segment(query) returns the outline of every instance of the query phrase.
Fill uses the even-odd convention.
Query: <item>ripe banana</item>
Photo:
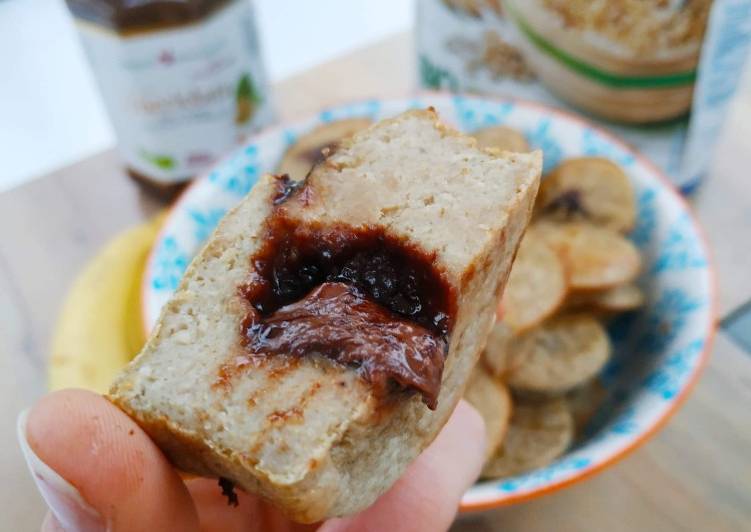
[[[140,285],[146,258],[161,225],[162,216],[125,231],[114,238],[94,257],[76,279],[65,301],[53,336],[48,374],[50,390],[71,387],[87,388],[99,392],[106,392],[115,375],[140,349],[145,341],[140,311]]]

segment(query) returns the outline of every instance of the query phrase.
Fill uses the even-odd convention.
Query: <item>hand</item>
[[[291,532],[316,530],[320,532],[371,531],[435,531],[447,529],[453,520],[462,494],[478,475],[483,461],[484,443],[484,426],[478,413],[463,400],[433,444],[420,455],[397,483],[369,508],[352,517],[330,520],[320,525],[299,525],[290,522],[272,507],[238,489],[239,505],[231,508],[215,480],[201,479],[183,480],[148,436],[127,416],[100,395],[80,390],[65,390],[45,396],[31,410],[19,416],[19,439],[34,478],[50,510],[42,526],[43,531],[81,531],[248,531]]]

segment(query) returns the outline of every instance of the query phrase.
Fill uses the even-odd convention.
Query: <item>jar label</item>
[[[118,137],[119,147],[128,166],[153,180],[166,183],[182,181],[202,172],[253,130],[268,123],[272,118],[250,2],[239,0],[197,23],[182,27],[131,35],[121,35],[89,23],[79,22],[82,41],[100,86],[101,92]]]

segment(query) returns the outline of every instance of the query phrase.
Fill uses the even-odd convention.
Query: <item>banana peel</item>
[[[94,257],[76,279],[66,298],[53,335],[48,372],[48,383],[51,390],[73,387],[89,389],[101,393],[106,392],[116,373],[136,355],[146,341],[142,325],[140,288],[146,260],[163,220],[163,215],[150,221],[120,233]]]

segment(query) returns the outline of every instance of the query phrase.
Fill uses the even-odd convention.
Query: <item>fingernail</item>
[[[85,501],[78,490],[39,458],[28,443],[26,432],[28,409],[19,414],[17,425],[18,437],[21,449],[32,476],[43,498],[60,526],[67,532],[101,532],[106,530],[105,522],[96,510]]]

